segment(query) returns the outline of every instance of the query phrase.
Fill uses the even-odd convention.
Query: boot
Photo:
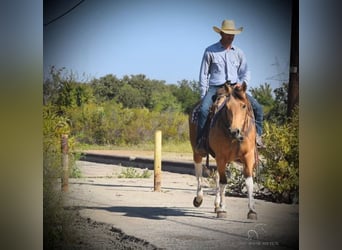
[[[257,135],[256,138],[257,148],[265,148],[267,147],[263,144],[262,137],[259,135]]]
[[[199,141],[198,139],[197,142],[195,149],[196,153],[203,155],[203,154],[207,154],[206,145],[205,146],[206,142],[206,141],[204,137],[200,137]]]

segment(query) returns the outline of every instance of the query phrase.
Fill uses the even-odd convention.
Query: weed
[[[129,167],[125,169],[119,174],[118,178],[150,178],[152,174],[148,169],[144,169],[142,173],[139,173],[136,169],[132,167]]]

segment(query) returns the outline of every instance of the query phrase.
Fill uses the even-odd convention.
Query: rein
[[[254,127],[255,125],[255,121],[254,114],[252,109],[251,104],[248,100],[247,102],[247,110],[246,114],[243,128],[243,132],[247,134],[245,135],[248,135],[253,125]],[[248,126],[246,129],[245,127],[247,123],[248,125]],[[248,119],[249,118],[251,119]]]

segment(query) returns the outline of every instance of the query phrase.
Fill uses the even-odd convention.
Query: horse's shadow
[[[120,214],[123,216],[131,217],[148,219],[157,220],[163,220],[168,219],[169,221],[171,217],[187,217],[202,218],[208,220],[218,220],[217,218],[216,213],[213,212],[211,217],[208,212],[198,211],[198,209],[193,209],[185,207],[154,207],[150,206],[146,207],[138,206],[112,206],[108,207],[102,206],[78,206],[76,207],[65,207],[65,209],[79,209],[102,210]],[[228,222],[232,223],[236,223],[247,224],[251,223],[250,221],[240,220],[224,219]],[[219,220],[223,220],[222,218]]]
[[[201,223],[194,223],[187,220],[173,218],[175,217],[188,217],[199,218],[207,220],[218,220],[222,221],[222,218],[218,219],[216,217],[216,213],[213,213],[213,216],[208,216],[208,214],[200,211],[196,212],[195,209],[186,208],[164,207],[145,207],[123,206],[113,206],[109,207],[95,206],[84,206],[78,207],[72,206],[65,209],[83,209],[104,210],[110,212],[122,214],[124,216],[139,218],[155,220],[168,220],[180,225],[188,226],[193,228],[207,230],[213,232],[220,233],[241,238],[246,239],[245,235],[242,235],[237,233],[227,232],[223,230],[211,227]],[[228,223],[250,224],[253,222],[240,220],[223,219]]]
[[[189,209],[185,208],[165,207],[155,207],[147,206],[149,207],[144,206],[144,207],[140,206],[134,207],[136,206],[112,206],[108,207],[96,206],[82,206],[84,207],[77,207],[81,209],[104,210],[110,212],[120,213],[124,216],[131,217],[135,217],[148,219],[159,220],[163,220],[169,217],[177,217],[181,216],[182,217],[186,216],[187,217],[200,217],[208,219],[208,217],[203,215],[203,213],[199,212]]]

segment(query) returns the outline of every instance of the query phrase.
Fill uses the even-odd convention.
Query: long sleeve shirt
[[[201,98],[203,98],[206,93],[207,89],[209,85],[223,85],[226,81],[230,81],[233,83],[240,83],[244,82],[248,85],[250,78],[250,74],[244,52],[239,48],[233,45],[228,49],[224,48],[220,42],[218,42],[206,48],[202,60],[200,71],[200,75],[199,80],[200,80]]]

